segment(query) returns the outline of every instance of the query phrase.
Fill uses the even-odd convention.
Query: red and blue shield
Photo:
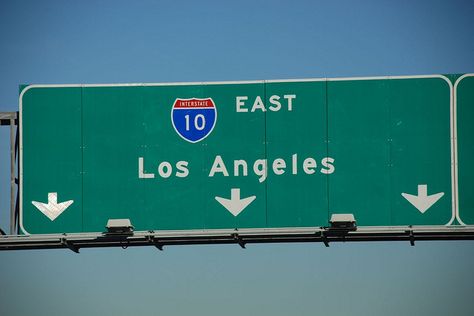
[[[213,131],[217,118],[217,113],[215,104],[211,98],[207,98],[203,99],[199,98],[183,99],[177,98],[174,103],[172,108],[171,117],[172,123],[174,128],[180,137],[189,142],[196,143],[207,137]]]

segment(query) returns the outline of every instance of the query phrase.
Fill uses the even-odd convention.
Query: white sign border
[[[161,86],[205,85],[253,84],[264,83],[310,82],[333,81],[379,80],[402,79],[422,79],[435,78],[442,79],[447,82],[450,90],[450,128],[451,150],[451,161],[452,217],[444,226],[450,226],[456,218],[461,225],[465,225],[460,219],[457,207],[458,203],[457,164],[457,131],[455,102],[453,96],[455,90],[452,83],[446,76],[440,74],[438,75],[422,75],[400,76],[383,76],[361,77],[323,78],[293,79],[279,80],[262,80],[240,81],[190,82],[160,83],[131,83],[101,84],[36,84],[30,85],[21,91],[19,98],[19,121],[20,139],[19,154],[20,172],[19,176],[20,180],[19,193],[19,225],[23,234],[30,235],[23,225],[23,141],[22,120],[23,97],[27,91],[36,88],[45,88],[88,87],[137,87],[142,86],[146,87]],[[474,76],[474,74],[466,74],[457,79],[455,86],[459,81],[468,76]]]

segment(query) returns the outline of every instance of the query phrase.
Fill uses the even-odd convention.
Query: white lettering
[[[189,171],[187,167],[188,166],[188,162],[186,161],[179,161],[176,163],[176,167],[178,171],[176,172],[176,176],[179,177],[186,177],[189,175]]]
[[[292,100],[296,98],[296,95],[292,94],[294,95],[284,95],[284,98],[288,100],[288,111],[292,111]]]
[[[248,169],[247,162],[244,160],[235,160],[234,163],[234,174],[235,176],[239,176],[239,166],[243,167],[242,168],[242,174],[243,176],[247,176],[248,174]]]
[[[267,174],[267,160],[265,159],[257,159],[254,164],[253,169],[256,175],[260,177],[259,180],[260,183],[266,180]]]
[[[138,175],[140,179],[147,178],[154,178],[155,176],[155,174],[151,173],[145,173],[144,170],[144,158],[139,156],[138,161],[139,166]]]
[[[275,159],[272,165],[273,169],[273,171],[276,175],[280,175],[284,173],[286,171],[284,170],[286,167],[286,163],[283,159],[279,158]]]
[[[248,100],[248,97],[246,96],[237,96],[236,99],[236,112],[248,112],[248,110],[247,108],[243,108],[241,107],[245,106],[245,100]]]
[[[326,169],[321,169],[321,173],[326,174],[331,174],[335,171],[335,167],[333,164],[335,160],[333,158],[327,157],[323,159],[322,160],[322,164]]]
[[[293,154],[292,157],[292,174],[296,175],[297,173],[297,154]]]
[[[257,96],[253,105],[251,112],[255,112],[256,109],[260,109],[263,112],[267,111],[266,110],[263,102],[260,96]]]
[[[224,176],[229,176],[229,174],[223,161],[221,156],[219,155],[218,154],[215,158],[215,159],[209,174],[209,177],[213,177],[216,172],[222,172]]]
[[[277,95],[272,95],[264,101],[261,96],[256,96],[251,107],[250,112],[255,112],[259,110],[263,112],[267,111],[267,106],[270,111],[274,112],[278,112],[282,109],[282,105],[281,96]],[[236,112],[249,112],[249,108],[246,105],[245,101],[246,101],[250,98],[247,96],[236,96]],[[296,98],[296,94],[287,94],[282,97],[286,100],[287,110],[289,111],[293,111],[293,103]],[[267,101],[269,104],[265,104]]]
[[[303,169],[306,174],[314,174],[315,172],[314,167],[315,169],[317,165],[315,159],[311,158],[306,158],[303,163]]]
[[[275,106],[271,106],[268,108],[272,111],[279,111],[281,108],[281,103],[279,102],[280,98],[278,95],[272,95],[269,100],[270,103]]]
[[[158,167],[158,172],[161,177],[166,178],[170,177],[170,176],[172,172],[172,167],[170,163],[165,161],[165,162],[160,163]]]

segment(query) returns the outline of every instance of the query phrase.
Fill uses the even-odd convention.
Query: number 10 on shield
[[[178,98],[175,101],[172,108],[171,116],[172,124],[175,130],[180,137],[185,140],[192,143],[196,143],[204,139],[210,135],[216,123],[217,117],[217,113],[215,104],[211,98],[207,98],[203,99],[199,98],[183,99]]]

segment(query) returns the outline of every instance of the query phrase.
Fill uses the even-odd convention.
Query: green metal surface
[[[25,233],[63,233],[103,231],[107,220],[113,218],[129,218],[137,230],[165,230],[265,228],[327,226],[332,213],[353,213],[359,226],[442,225],[450,223],[455,211],[452,206],[451,147],[451,87],[441,76],[426,77],[349,79],[189,84],[155,84],[88,86],[28,86],[20,96],[22,136],[22,161],[21,224]],[[177,99],[205,100],[209,97],[215,105],[217,121],[208,136],[194,143],[185,140],[175,129],[172,109]],[[445,194],[422,214],[401,193],[417,194],[418,185],[427,185],[428,195],[441,192]],[[31,201],[47,203],[50,192],[57,192],[58,202],[75,201],[53,221],[44,215]],[[252,200],[236,214],[231,214],[218,198],[230,199],[237,188],[241,198]],[[466,138],[460,146],[460,161],[472,157],[472,146]],[[463,219],[473,222],[472,197],[465,197],[469,210]],[[463,103],[472,104],[472,88],[464,88],[464,81]],[[471,132],[472,127],[459,125],[460,133]],[[190,120],[187,124],[200,127],[203,121]]]
[[[389,80],[369,80],[347,81],[328,81],[329,156],[335,157],[337,164],[336,172],[329,179],[329,209],[331,213],[354,213],[359,225],[391,225],[390,198],[390,171],[389,164],[390,160],[389,127]]]
[[[144,148],[144,141],[142,87],[130,87],[126,89],[117,87],[104,88],[92,88],[82,89],[82,132],[83,154],[83,189],[82,193],[83,203],[83,220],[86,231],[104,231],[104,223],[114,214],[113,218],[128,218],[131,213],[135,219],[144,219],[144,182],[137,178],[137,156],[143,156]],[[102,106],[106,103],[110,106]],[[65,210],[65,214],[70,210]]]
[[[458,158],[458,179],[459,201],[458,207],[460,220],[467,225],[474,225],[474,196],[472,188],[472,183],[474,183],[474,166],[472,162],[474,155],[474,125],[471,120],[474,119],[474,75],[468,75],[459,79],[455,87],[456,94],[457,122]]]
[[[327,226],[328,197],[327,192],[328,175],[321,173],[322,168],[321,162],[327,155],[327,119],[326,94],[326,82],[322,81],[314,82],[284,83],[270,83],[266,85],[266,95],[268,99],[273,95],[296,95],[295,103],[290,112],[284,105],[279,112],[266,111],[266,154],[269,166],[268,177],[266,181],[267,199],[267,227]],[[273,167],[277,159],[285,161],[286,169],[278,169],[276,174]],[[314,160],[316,166],[305,171],[303,166],[305,161]]]
[[[23,161],[21,165],[23,205],[21,214],[22,220],[28,231],[38,233],[83,231],[82,204],[82,121],[81,88],[38,88],[26,90],[22,97],[22,102],[28,106],[28,110],[23,112],[21,119],[21,136],[24,132],[21,147]],[[58,192],[59,201],[73,199],[74,202],[65,213],[60,216],[53,222],[37,210],[30,202],[46,200],[48,192]]]
[[[451,166],[450,101],[451,86],[443,78],[432,78],[430,79],[418,79],[390,80],[390,105],[391,113],[390,117],[391,145],[390,175],[391,179],[390,187],[391,217],[391,225],[424,225],[428,223],[442,225],[448,223],[452,217]],[[429,194],[443,192],[444,196],[424,213],[418,212],[413,212],[413,207],[407,200],[400,196],[400,192],[416,193],[418,184],[427,184]]]

